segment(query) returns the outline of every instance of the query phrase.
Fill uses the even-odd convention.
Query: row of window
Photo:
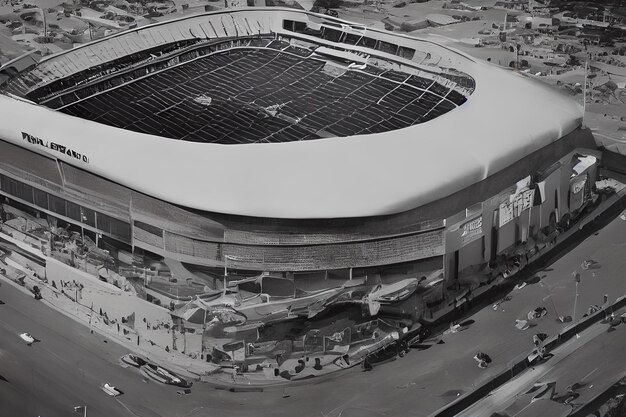
[[[287,20],[283,20],[283,28],[286,30],[320,38],[333,42],[365,47],[377,50],[404,58],[410,60],[414,57],[416,50],[412,48],[405,47],[395,44],[356,34],[348,33],[338,29],[335,29],[324,26],[319,30],[309,28],[306,22]]]
[[[33,187],[29,185],[0,174],[0,190],[10,195],[32,204],[38,208],[50,211],[75,221],[79,223],[93,227],[99,230],[123,241],[129,243],[131,242],[130,229],[130,224],[119,220],[66,200]]]

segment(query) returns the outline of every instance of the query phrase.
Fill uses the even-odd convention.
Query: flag
[[[545,181],[541,181],[541,182],[535,184],[534,187],[535,191],[534,196],[533,206],[538,206],[545,202]]]

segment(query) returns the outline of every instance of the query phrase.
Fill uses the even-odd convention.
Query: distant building
[[[494,8],[500,8],[510,10],[516,10],[523,11],[528,10],[529,2],[528,0],[500,0],[495,3]]]

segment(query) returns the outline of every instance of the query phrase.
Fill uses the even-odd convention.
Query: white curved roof
[[[0,138],[67,162],[149,195],[177,204],[195,209],[240,215],[282,218],[330,218],[386,215],[412,209],[452,194],[501,170],[527,155],[562,137],[580,125],[582,114],[580,106],[569,98],[531,79],[472,59],[457,51],[441,47],[441,56],[451,56],[476,82],[475,90],[463,105],[433,120],[403,129],[377,134],[284,143],[225,145],[179,141],[120,129],[73,117],[24,101],[0,94]],[[22,138],[22,131],[47,142],[57,143],[88,157],[89,163]],[[421,41],[389,34],[405,43],[415,42],[415,49],[420,49]],[[281,17],[274,9],[257,13]],[[430,42],[428,48],[438,48]]]

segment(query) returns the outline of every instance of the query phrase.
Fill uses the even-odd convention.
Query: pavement
[[[0,297],[6,304],[0,306],[0,375],[6,380],[0,380],[0,403],[2,407],[1,415],[6,417],[19,416],[42,416],[51,417],[72,415],[73,406],[88,405],[88,416],[120,416],[129,415],[122,404],[100,390],[99,385],[105,382],[122,387],[128,398],[134,394],[133,385],[143,388],[144,383],[127,370],[117,366],[117,359],[127,351],[114,343],[105,343],[103,338],[90,332],[82,325],[70,320],[8,284],[4,283],[0,289]],[[17,336],[23,332],[28,332],[41,341],[29,346]],[[150,395],[156,395],[162,387],[150,387]]]
[[[467,330],[443,336],[444,343],[422,351],[413,350],[407,356],[374,368],[371,372],[363,372],[357,367],[325,378],[312,380],[307,383],[237,392],[216,389],[214,385],[195,383],[189,396],[177,396],[175,388],[151,382],[146,384],[137,370],[119,367],[117,361],[127,350],[102,336],[90,333],[88,327],[74,322],[5,284],[0,287],[0,296],[7,304],[1,306],[0,372],[10,383],[0,381],[0,404],[10,404],[12,415],[68,415],[61,412],[83,402],[109,416],[124,415],[124,407],[100,391],[98,385],[106,380],[126,392],[119,400],[138,415],[153,416],[210,416],[215,415],[246,416],[329,416],[372,415],[405,416],[409,409],[414,416],[426,416],[508,367],[511,358],[527,354],[532,347],[532,334],[542,332],[554,335],[566,325],[555,320],[558,315],[572,315],[575,291],[572,272],[577,269],[582,275],[579,291],[577,318],[592,304],[602,304],[604,294],[608,294],[611,301],[626,292],[623,272],[626,268],[626,222],[618,217],[609,225],[580,244],[548,268],[538,272],[541,281],[511,293],[512,299],[500,305],[496,311],[489,306],[468,318],[475,321]],[[537,326],[524,331],[514,328],[515,319],[525,317],[529,310],[539,305],[547,307],[550,314],[536,321]],[[487,370],[478,368],[472,357],[478,350],[488,353],[494,361]],[[28,348],[16,335],[26,330],[43,341]],[[591,259],[598,261],[597,269],[581,269],[582,262]],[[29,399],[34,396],[39,399],[37,405]],[[624,329],[619,329],[612,333],[618,336]],[[63,383],[52,383],[58,377]]]
[[[551,352],[554,356],[544,363],[531,368],[507,383],[462,412],[456,415],[458,417],[488,415],[498,412],[514,415],[528,408],[532,402],[532,398],[537,392],[527,394],[535,383],[556,382],[554,396],[566,395],[568,387],[576,383],[584,386],[576,392],[581,395],[573,401],[572,405],[584,405],[603,393],[615,383],[626,375],[626,369],[624,365],[623,352],[626,347],[625,326],[620,324],[613,332],[607,332],[609,324],[599,322]]]
[[[29,266],[20,270],[9,266],[1,266],[7,270],[7,275],[13,279],[20,271],[26,274],[25,284],[27,288],[38,285],[43,296],[42,302],[74,320],[81,321],[92,330],[106,335],[131,350],[150,358],[187,378],[195,378],[198,374],[215,371],[216,365],[200,360],[201,340],[199,334],[183,334],[171,331],[172,323],[168,309],[137,298],[132,292],[125,292],[110,284],[101,281],[89,274],[79,270],[73,270],[71,282],[67,276],[67,267],[57,260],[48,257],[45,274],[40,266],[16,254],[28,246],[3,234],[3,238],[11,242],[7,247],[13,251],[11,257],[20,257],[20,263]],[[36,270],[39,276],[47,276],[49,284],[45,285],[32,275],[32,270]],[[122,318],[134,314],[134,324],[124,324]],[[107,321],[100,315],[101,311],[107,315]],[[75,284],[83,285],[81,291]],[[62,280],[67,284],[64,288],[61,284]],[[52,282],[56,283],[56,289],[51,286]],[[181,353],[186,347],[186,354]],[[169,347],[169,353],[164,349]],[[175,344],[178,350],[174,349]]]

